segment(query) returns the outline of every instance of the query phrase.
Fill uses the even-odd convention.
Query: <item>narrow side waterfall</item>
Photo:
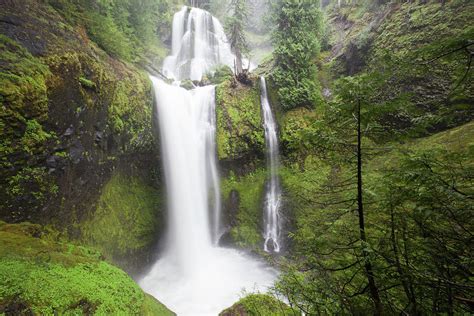
[[[281,223],[279,211],[281,200],[281,188],[278,174],[279,160],[279,148],[278,143],[277,126],[271,108],[269,101],[265,78],[261,76],[261,103],[264,122],[265,138],[267,150],[267,168],[270,174],[265,199],[264,228],[264,250],[267,252],[280,252],[280,239]]]
[[[190,91],[179,87],[176,83],[171,85],[151,76],[155,95],[158,122],[160,130],[161,148],[167,191],[168,224],[164,250],[150,271],[139,283],[143,289],[158,299],[179,315],[215,315],[238,300],[243,290],[265,292],[274,282],[278,272],[264,262],[238,250],[218,247],[217,242],[220,235],[220,195],[216,148],[216,139],[215,86],[200,87]],[[199,78],[210,65],[222,63],[221,55],[207,53],[215,52],[215,41],[203,41],[198,45],[184,44],[194,32],[193,38],[198,39],[209,38],[209,25],[220,25],[216,19],[204,10],[184,8],[175,15],[173,26],[173,54],[165,61],[164,66],[175,79]],[[201,20],[206,21],[215,21],[205,27],[198,27]],[[191,22],[197,24],[186,29]],[[200,56],[201,62],[197,62],[196,56]]]
[[[233,69],[234,57],[232,53],[221,23],[207,11],[197,8],[182,7],[182,10],[175,14],[173,19],[172,42],[172,55],[167,57],[164,62],[163,69],[164,75],[175,80],[189,79],[194,80],[201,80],[203,75],[218,65],[227,65]]]

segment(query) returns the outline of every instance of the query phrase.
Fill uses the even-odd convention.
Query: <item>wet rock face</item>
[[[89,216],[95,209],[101,190],[114,169],[123,168],[126,173],[139,167],[145,169],[143,177],[147,178],[152,173],[144,162],[157,156],[151,131],[152,111],[151,89],[146,74],[107,55],[88,39],[85,31],[72,26],[47,4],[31,0],[14,1],[1,1],[0,20],[0,72],[13,75],[0,78],[0,107],[4,109],[0,117],[0,201],[0,219],[12,222],[29,221],[51,223],[66,227],[74,235],[76,224]]]

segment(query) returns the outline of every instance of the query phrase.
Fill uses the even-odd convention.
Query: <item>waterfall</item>
[[[280,252],[280,238],[281,224],[279,211],[281,200],[281,190],[279,178],[277,173],[279,165],[279,149],[276,123],[269,102],[265,77],[260,77],[261,87],[261,103],[264,122],[265,138],[267,150],[267,168],[270,174],[265,199],[264,226],[264,249],[267,253],[271,251]]]
[[[158,79],[152,78],[154,89],[160,130],[163,161],[167,191],[169,199],[169,239],[166,244],[172,246],[171,253],[177,258],[174,258],[184,272],[192,271],[195,260],[201,258],[200,254],[211,246],[213,237],[210,233],[211,229],[209,218],[209,210],[214,209],[214,219],[218,218],[219,214],[215,214],[219,207],[212,208],[209,204],[213,201],[216,206],[220,203],[218,187],[217,170],[215,159],[215,99],[213,86],[200,87],[191,91],[175,86],[169,85]]]
[[[175,80],[189,79],[194,80],[201,80],[203,75],[212,70],[216,65],[226,65],[233,69],[234,57],[232,53],[221,23],[207,11],[197,8],[183,7],[179,12],[175,14],[173,19],[172,42],[172,55],[167,57],[164,62],[163,69],[164,75]]]
[[[143,277],[139,283],[143,289],[160,300],[179,315],[215,315],[238,300],[243,290],[265,292],[274,282],[278,272],[261,261],[251,257],[246,253],[233,249],[217,247],[217,242],[220,235],[220,196],[216,149],[216,139],[215,86],[200,87],[189,91],[179,87],[177,82],[171,85],[151,76],[155,97],[167,196],[168,223],[164,249],[148,274]],[[215,32],[218,21],[207,12],[199,9],[184,8],[175,15],[173,23],[173,44],[172,55],[165,60],[163,67],[176,80],[198,78],[213,65],[218,65],[224,62],[214,39],[197,45],[197,39],[211,38],[209,31],[212,24]],[[188,45],[190,37],[194,38],[194,45]],[[202,21],[207,21],[206,27],[199,26]],[[200,63],[196,62],[196,56],[200,57]],[[226,42],[225,35],[222,42]]]

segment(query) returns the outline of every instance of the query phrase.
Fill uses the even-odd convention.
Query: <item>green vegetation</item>
[[[350,310],[362,313],[369,310],[372,303],[361,290],[368,284],[363,269],[362,249],[367,249],[373,266],[376,282],[385,308],[389,309],[392,303],[396,308],[430,312],[433,307],[441,311],[451,310],[461,313],[469,308],[461,300],[469,296],[467,288],[470,282],[462,267],[469,259],[469,234],[474,224],[467,214],[472,211],[472,160],[473,142],[468,138],[473,134],[472,122],[454,130],[445,132],[401,146],[396,146],[388,153],[380,152],[374,156],[368,140],[364,140],[363,196],[365,201],[367,243],[360,243],[358,236],[359,232],[353,204],[356,196],[356,183],[354,177],[354,163],[348,153],[322,160],[308,157],[303,165],[297,163],[288,172],[285,167],[281,172],[285,190],[295,218],[295,229],[292,234],[294,263],[287,267],[277,287],[281,294],[287,293],[291,303],[309,313],[335,314]],[[452,281],[449,286],[436,283],[440,278]],[[459,299],[449,305],[449,295],[456,295]],[[437,296],[433,299],[431,288],[438,288]],[[446,276],[445,266],[450,266]]]
[[[289,250],[279,262],[282,274],[274,290],[285,297],[294,309],[309,315],[472,314],[472,243],[474,199],[474,122],[472,66],[473,2],[468,0],[408,2],[378,1],[335,1],[326,7],[327,19],[321,14],[319,1],[301,0],[271,1],[275,52],[259,72],[268,76],[269,93],[280,126],[281,164],[280,173],[284,196],[283,216],[288,223]],[[171,17],[181,0],[61,0],[27,1],[23,11],[8,3],[0,14],[10,36],[0,35],[0,201],[0,215],[8,220],[61,221],[91,249],[69,242],[54,230],[27,223],[12,225],[0,222],[0,313],[35,314],[171,314],[166,308],[142,292],[125,273],[105,262],[103,258],[128,267],[124,261],[142,256],[154,243],[160,228],[161,195],[138,170],[139,164],[123,169],[125,163],[145,155],[145,164],[153,151],[151,86],[146,74],[137,66],[159,63],[166,53],[163,42],[170,34]],[[229,67],[218,67],[201,82],[216,84],[218,157],[230,174],[221,181],[223,199],[234,212],[229,214],[230,236],[237,246],[261,250],[262,203],[267,171],[261,167],[265,149],[259,88],[255,78],[246,86],[236,82]],[[221,315],[294,315],[291,309],[268,295],[249,295]],[[232,0],[233,9],[227,26],[233,48],[237,53],[246,51],[244,1]],[[225,13],[227,1],[202,1],[196,3]],[[255,31],[253,41],[264,42],[264,35]],[[194,84],[189,80],[182,85],[190,89]],[[322,99],[320,84],[325,88]]]
[[[233,76],[233,73],[231,68],[227,66],[220,66],[215,69],[213,73],[206,76],[212,85],[213,84],[217,85],[229,80],[231,80]]]
[[[109,259],[118,260],[144,250],[151,248],[156,240],[156,232],[160,226],[159,215],[161,208],[160,194],[157,190],[135,177],[129,177],[116,172],[103,188],[95,213],[90,214],[90,219],[80,224],[83,240],[87,244],[96,247]]]
[[[247,0],[230,0],[229,9],[232,13],[232,14],[228,16],[225,22],[225,27],[229,41],[231,47],[235,55],[235,70],[237,76],[243,72],[243,65],[242,61],[243,55],[248,54],[249,50],[245,32],[244,31],[245,27],[248,22],[248,5]]]
[[[84,1],[56,1],[54,10],[48,3],[28,0],[28,9],[21,12],[13,5],[5,5],[0,15],[2,19],[17,18],[23,21],[11,36],[0,35],[0,105],[2,110],[0,116],[0,131],[2,135],[0,142],[0,195],[3,203],[0,207],[2,214],[8,214],[11,220],[37,220],[62,213],[61,224],[68,227],[90,208],[86,203],[93,203],[96,198],[94,190],[79,189],[74,191],[84,195],[78,199],[81,203],[74,202],[66,183],[59,180],[64,173],[68,174],[82,163],[87,163],[87,169],[102,174],[101,168],[118,161],[118,155],[133,152],[148,153],[153,151],[151,85],[145,72],[126,62],[110,56],[91,41],[82,24]],[[77,153],[74,159],[70,159],[71,150]]]
[[[472,85],[469,53],[465,48],[473,34],[468,22],[472,17],[472,4],[465,1],[396,4],[381,5],[370,1],[343,3],[342,8],[332,7],[333,47],[318,64],[326,73],[322,81],[332,92],[316,110],[297,109],[284,113],[280,119],[283,162],[281,173],[287,202],[291,207],[294,229],[289,233],[292,243],[291,261],[284,264],[283,273],[276,287],[277,292],[287,297],[291,304],[307,314],[462,314],[471,312],[469,300],[472,282],[469,276],[472,263],[472,246],[469,241],[474,223],[468,215],[473,209],[472,122],[450,130],[446,129],[472,120],[472,97]],[[420,140],[412,137],[433,134]]]
[[[27,223],[12,225],[0,221],[0,313],[29,314],[29,313],[47,315],[58,313],[63,314],[85,315],[96,314],[100,315],[113,314],[174,315],[156,300],[148,298],[127,274],[115,267],[100,260],[100,254],[90,249],[70,243],[60,237],[56,231],[36,225]]]
[[[224,199],[228,199],[233,190],[238,191],[239,201],[238,210],[235,218],[231,219],[232,224],[231,232],[231,236],[233,240],[238,246],[258,249],[262,243],[261,227],[262,217],[262,201],[264,194],[264,189],[267,172],[263,169],[259,169],[242,177],[238,177],[231,173],[229,176],[221,181],[221,192]]]
[[[183,1],[165,0],[142,1],[138,0],[112,1],[96,1],[92,0],[82,1],[48,0],[49,4],[64,16],[70,24],[85,27],[90,38],[111,55],[129,61],[142,62],[148,59],[154,60],[157,56],[160,60],[165,57],[166,51],[162,43],[158,40],[160,35],[167,35],[170,31],[171,20],[175,7]]]
[[[48,117],[47,109],[48,102],[46,81],[51,75],[49,68],[38,59],[34,57],[23,47],[16,42],[3,35],[0,35],[0,57],[3,62],[0,65],[0,106],[2,110],[0,118],[0,129],[2,136],[0,147],[2,158],[1,162],[3,167],[10,167],[14,162],[8,159],[8,155],[18,154],[23,151],[29,154],[39,153],[43,142],[52,137],[41,125]],[[16,141],[19,133],[23,136],[21,143]]]
[[[231,307],[221,312],[218,316],[257,316],[261,315],[270,316],[295,316],[300,314],[289,307],[289,306],[270,295],[264,294],[251,294],[246,296],[237,302]]]
[[[86,78],[82,77],[80,77],[79,80],[80,84],[84,87],[91,89],[92,89],[96,88],[96,84],[92,81]]]
[[[337,50],[338,55],[330,55],[331,60],[329,64],[332,74],[352,75],[361,71],[384,74],[385,85],[380,86],[380,92],[386,97],[403,92],[407,94],[412,106],[400,110],[397,114],[385,119],[419,137],[431,133],[460,125],[467,122],[473,118],[472,108],[467,105],[473,97],[473,82],[467,69],[471,54],[464,48],[473,36],[474,28],[468,24],[472,20],[473,4],[469,1],[449,1],[445,3],[431,2],[427,4],[407,3],[400,5],[385,4],[381,5],[371,1],[366,1],[359,4],[346,4],[340,9],[331,9],[330,14],[333,25],[333,46],[346,48]],[[349,29],[343,25],[353,25]]]
[[[120,78],[120,81],[115,83],[111,92],[112,96],[111,104],[108,108],[108,116],[113,132],[128,136],[129,140],[128,149],[135,149],[146,148],[153,144],[152,133],[151,129],[152,115],[151,85],[145,74],[141,72],[129,72],[128,76]]]
[[[314,61],[320,49],[318,37],[320,36],[322,23],[322,15],[319,9],[319,1],[309,0],[281,0],[272,2],[273,12],[276,28],[273,33],[272,40],[275,49],[273,54],[275,61],[275,66],[271,74],[271,79],[277,90],[279,100],[283,108],[287,110],[300,106],[306,106],[311,108],[321,99],[318,85],[315,78],[316,70],[314,66]]]
[[[251,87],[240,85],[232,87],[232,81],[227,81],[217,86],[216,90],[217,132],[217,140],[218,156],[220,160],[236,160],[248,156],[260,156],[264,151],[264,132],[261,120],[260,97],[260,93],[257,86]]]
[[[43,205],[46,200],[45,196],[50,193],[57,193],[57,188],[45,168],[29,165],[18,172],[11,171],[29,161],[35,161],[37,156],[44,152],[46,143],[55,141],[56,135],[44,127],[48,114],[47,80],[51,77],[51,73],[46,65],[39,59],[34,57],[22,46],[4,35],[0,35],[0,103],[0,133],[2,137],[0,141],[0,151],[1,187],[5,188],[0,195],[2,199],[2,203],[6,207],[14,203],[20,197],[26,201],[24,207],[28,207],[33,204]]]

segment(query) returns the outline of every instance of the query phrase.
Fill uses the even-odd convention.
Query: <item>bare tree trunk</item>
[[[362,242],[362,252],[365,262],[364,266],[368,281],[369,288],[372,299],[374,303],[375,310],[374,315],[383,315],[383,309],[378,290],[375,281],[373,270],[367,249],[366,248],[367,242],[365,230],[364,210],[363,206],[362,185],[362,162],[361,139],[361,107],[360,100],[358,100],[357,107],[357,192],[358,210],[359,224],[360,238]]]
[[[236,63],[236,76],[240,75],[243,71],[242,56],[242,55],[239,49],[235,49]]]

